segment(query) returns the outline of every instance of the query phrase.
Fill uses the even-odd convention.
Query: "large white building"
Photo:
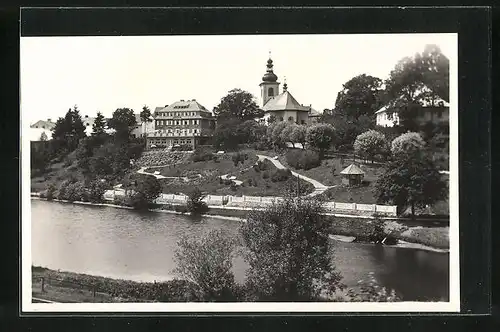
[[[441,98],[436,98],[431,100],[423,98],[420,101],[421,107],[418,112],[416,120],[418,124],[423,125],[430,122],[434,124],[447,123],[449,122],[449,103]],[[376,118],[376,123],[378,126],[389,127],[400,124],[400,119],[397,111],[393,106],[397,101],[396,99],[382,107],[377,111],[375,112]],[[401,100],[403,97],[399,97]]]

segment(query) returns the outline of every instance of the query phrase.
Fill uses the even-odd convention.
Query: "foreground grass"
[[[77,273],[56,271],[41,267],[32,266],[32,277],[33,283],[32,296],[57,302],[93,302],[98,303],[121,302],[186,302],[199,300],[199,295],[191,283],[181,280],[172,280],[158,283],[138,282],[127,280],[122,280]],[[45,278],[44,293],[41,289],[41,277]],[[94,297],[94,288],[96,291]]]

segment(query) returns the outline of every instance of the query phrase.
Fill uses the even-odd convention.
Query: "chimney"
[[[181,102],[184,102],[183,98],[182,100],[181,98]]]
[[[88,118],[88,115],[85,115],[85,118]]]
[[[169,106],[167,105],[165,105],[165,108]]]
[[[51,122],[51,118],[48,118],[47,121],[50,122]]]

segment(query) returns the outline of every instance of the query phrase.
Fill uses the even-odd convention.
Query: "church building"
[[[312,108],[311,105],[305,106],[299,103],[288,90],[286,79],[283,87],[283,91],[279,93],[279,84],[277,75],[273,71],[273,61],[270,57],[267,62],[267,69],[260,84],[261,92],[262,106],[261,106],[265,113],[263,120],[268,124],[273,117],[274,121],[286,121],[298,124],[309,124],[317,121],[320,115],[317,111]]]

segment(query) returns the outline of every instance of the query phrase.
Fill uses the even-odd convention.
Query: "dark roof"
[[[340,174],[347,175],[360,175],[365,174],[363,170],[362,170],[357,166],[355,164],[351,164],[342,171],[341,170]]]
[[[199,111],[211,116],[212,112],[208,110],[202,105],[194,99],[190,100],[183,100],[177,101],[165,107],[161,108],[155,108],[155,116],[159,116],[159,113],[168,112]]]
[[[288,110],[309,111],[310,107],[299,104],[297,100],[293,97],[289,91],[286,91],[270,99],[269,99],[263,107],[264,111],[271,111]]]

